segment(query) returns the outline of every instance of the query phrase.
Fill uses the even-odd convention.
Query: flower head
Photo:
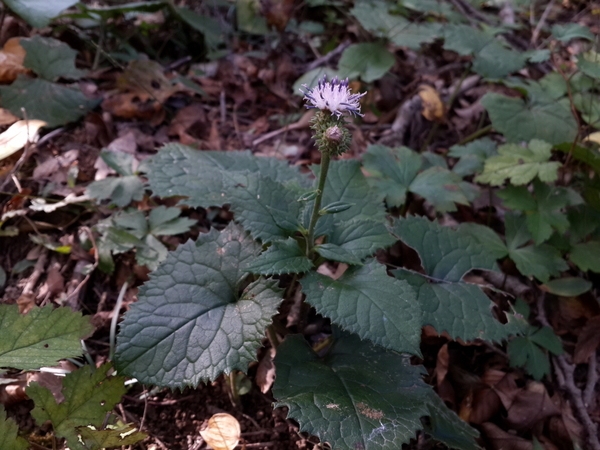
[[[306,108],[316,108],[322,110],[328,110],[339,119],[346,112],[355,116],[364,116],[360,112],[360,98],[366,94],[366,92],[361,94],[352,94],[348,85],[348,79],[340,80],[336,77],[329,82],[325,74],[322,79],[318,82],[317,86],[311,89],[305,84],[300,90],[304,95],[304,99],[307,100]]]

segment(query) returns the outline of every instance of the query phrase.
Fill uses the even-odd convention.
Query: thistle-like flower
[[[325,74],[322,79],[318,82],[317,86],[311,89],[305,84],[300,90],[304,95],[304,99],[307,101],[306,108],[310,109],[314,108],[322,110],[328,110],[339,119],[345,112],[355,116],[364,116],[360,112],[360,98],[364,96],[367,92],[360,94],[352,94],[348,85],[348,79],[340,80],[335,76],[329,83]]]

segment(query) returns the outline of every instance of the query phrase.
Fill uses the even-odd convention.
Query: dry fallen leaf
[[[423,107],[422,110],[422,114],[427,120],[434,121],[439,121],[443,119],[445,115],[445,107],[437,91],[431,86],[422,84],[419,88],[419,92],[418,94],[421,99]]]
[[[25,68],[23,64],[26,53],[20,44],[20,38],[10,38],[5,44],[0,53],[0,83],[10,83],[14,81],[19,74],[29,72],[29,69]]]
[[[241,431],[239,423],[235,417],[225,413],[219,413],[212,416],[209,420],[206,428],[200,431],[202,438],[206,441],[207,445],[215,450],[231,450],[236,447],[240,439]]]
[[[0,126],[3,126],[12,124],[16,122],[19,118],[15,116],[9,111],[3,108],[0,108]]]
[[[584,142],[589,141],[594,142],[598,144],[600,144],[600,132],[594,132],[590,134],[584,139]]]
[[[7,130],[0,134],[0,160],[1,160],[13,154],[28,144],[28,143],[37,141],[39,129],[47,124],[46,122],[39,120],[21,120],[12,125]]]

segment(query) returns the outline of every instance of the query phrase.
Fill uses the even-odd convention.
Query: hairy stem
[[[314,240],[315,238],[314,234],[317,221],[319,217],[319,211],[321,208],[321,203],[331,156],[329,151],[322,151],[321,164],[316,198],[315,199],[307,236],[307,254],[309,257],[313,250],[315,244]]]

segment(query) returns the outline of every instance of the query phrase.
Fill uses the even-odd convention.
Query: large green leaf
[[[452,167],[452,171],[462,177],[472,175],[481,172],[484,166],[485,161],[496,153],[496,143],[489,138],[481,138],[463,146],[457,145],[451,147],[448,155],[454,158],[459,158],[459,161]]]
[[[5,4],[32,26],[38,28],[42,28],[48,25],[51,19],[55,18],[64,10],[77,3],[77,0],[4,0]]]
[[[167,144],[147,163],[147,172],[150,188],[155,194],[161,197],[184,196],[180,203],[195,207],[202,207],[219,206],[231,202],[230,191],[235,187],[234,172],[247,172],[256,173],[283,184],[290,182],[296,182],[300,184],[308,184],[310,180],[300,174],[297,168],[290,166],[287,162],[278,160],[274,158],[261,158],[253,156],[250,152],[228,151],[201,151],[179,144]]]
[[[394,55],[389,52],[385,46],[379,43],[362,43],[349,46],[343,53],[339,62],[339,76],[343,78],[354,78],[359,77],[366,82],[371,82],[380,79],[394,64],[395,60]]]
[[[497,254],[490,252],[466,230],[453,230],[423,218],[409,217],[394,223],[392,233],[418,253],[426,275],[415,273],[402,269],[394,272],[395,276],[408,282],[418,292],[417,299],[423,312],[423,322],[434,326],[439,333],[446,331],[454,338],[469,340],[481,338],[500,341],[515,331],[512,326],[503,325],[494,318],[491,311],[493,305],[479,287],[461,281],[465,274],[474,269],[497,270],[495,261]]]
[[[88,319],[66,307],[56,308],[49,306],[33,309],[26,315],[19,314],[18,305],[2,305],[0,307],[0,327],[2,334],[0,341],[0,367],[10,367],[23,370],[33,370],[45,366],[54,366],[58,360],[67,358],[80,356],[82,352],[80,341],[92,332],[93,328]]]
[[[386,348],[419,355],[419,348],[421,332],[421,312],[413,290],[408,284],[387,275],[385,267],[372,260],[363,266],[355,266],[349,269],[337,280],[314,272],[310,273],[300,281],[308,303],[315,307],[317,311],[345,329]]]
[[[599,273],[600,271],[600,241],[588,241],[590,242],[581,243],[574,245],[570,252],[569,259],[578,266],[580,270],[585,271],[590,270]]]
[[[433,205],[439,212],[456,211],[456,203],[466,205],[470,204],[466,194],[463,190],[462,178],[458,175],[443,167],[435,166],[429,168],[418,174],[409,187],[410,191],[421,196]]]
[[[339,222],[333,226],[333,230],[328,236],[328,243],[318,247],[317,250],[323,257],[329,257],[322,253],[324,247],[331,251],[333,250],[332,246],[334,245],[342,250],[344,254],[350,254],[354,261],[359,261],[364,258],[372,255],[376,250],[388,247],[394,243],[394,239],[387,229],[383,222],[361,219]],[[341,262],[351,262],[342,259]],[[333,258],[333,260],[340,261],[339,259]]]
[[[34,79],[21,75],[10,86],[0,86],[0,94],[3,107],[15,115],[21,117],[25,114],[28,119],[38,119],[46,122],[50,128],[76,121],[97,105],[99,101],[87,98],[79,89],[69,87],[39,78]]]
[[[253,273],[265,275],[296,273],[302,273],[311,269],[313,265],[299,246],[297,241],[291,237],[284,241],[274,241],[266,251],[249,263],[245,270]]]
[[[445,40],[444,49],[455,51],[461,55],[473,55],[473,70],[477,73],[485,77],[492,78],[502,78],[523,68],[527,60],[527,55],[521,52],[517,52],[509,48],[504,44],[488,30],[478,30],[469,25],[446,25],[444,36]]]
[[[561,24],[557,24],[553,25],[551,30],[552,36],[563,43],[566,43],[573,39],[585,39],[590,41],[594,41],[594,35],[588,27],[575,23],[568,23],[563,25]]]
[[[116,363],[119,372],[133,376],[144,383],[174,387],[195,386],[202,381],[213,380],[222,373],[234,370],[246,370],[249,362],[255,360],[256,349],[260,346],[265,330],[282,299],[274,281],[259,280],[249,285],[239,295],[240,283],[245,279],[247,264],[259,254],[261,248],[238,226],[231,224],[221,234],[215,230],[200,236],[196,243],[189,241],[176,249],[140,289],[139,299],[126,314],[117,340]]]
[[[395,221],[392,232],[407,245],[416,250],[427,275],[437,280],[449,282],[459,282],[467,272],[475,269],[492,270],[497,270],[495,258],[491,255],[471,236],[442,226],[423,217],[410,216],[402,220]]]
[[[396,450],[409,441],[421,426],[420,417],[428,414],[426,403],[432,390],[421,379],[423,368],[410,365],[408,358],[363,341],[354,335],[346,335],[334,343],[333,347],[323,359],[315,353],[301,336],[290,336],[278,347],[275,363],[277,367],[277,376],[272,392],[277,401],[276,406],[286,406],[290,409],[288,415],[299,422],[301,430],[318,436],[322,442],[329,442],[334,449],[345,450]]]
[[[26,450],[30,448],[29,443],[23,438],[18,436],[18,426],[13,419],[8,418],[5,410],[2,404],[0,404],[0,449],[21,450]]]
[[[39,426],[43,425],[47,420],[51,422],[57,436],[66,438],[69,448],[76,450],[86,450],[86,447],[78,439],[77,427],[92,425],[97,428],[101,428],[106,417],[106,413],[112,410],[127,390],[124,384],[125,378],[120,376],[108,376],[107,371],[112,368],[110,364],[106,364],[96,369],[88,365],[69,374],[63,379],[63,389],[64,401],[58,404],[50,390],[34,381],[26,390],[27,394],[34,402],[35,406],[31,413]]]
[[[439,396],[432,392],[427,403],[430,414],[430,424],[425,431],[435,439],[445,444],[452,449],[465,450],[479,450],[480,448],[474,440],[480,435],[475,429],[470,426],[447,407]]]
[[[20,44],[26,52],[24,62],[24,66],[32,70],[39,76],[49,81],[55,81],[60,78],[74,79],[78,79],[85,73],[75,67],[75,59],[78,53],[66,44],[58,40],[51,38],[44,38],[38,35],[29,38],[19,40]]]
[[[498,155],[488,158],[485,162],[484,170],[482,174],[478,176],[476,180],[481,183],[488,183],[494,186],[499,186],[508,178],[512,185],[523,185],[529,183],[537,176],[541,180],[545,182],[552,182],[556,181],[561,163],[554,161],[550,161],[552,146],[543,141],[533,139],[526,148],[516,144],[509,144],[503,145],[498,148]]]
[[[567,98],[557,99],[542,89],[540,85],[531,82],[521,87],[527,90],[528,96],[524,99],[507,96],[495,93],[487,93],[480,101],[488,112],[493,126],[498,132],[502,133],[509,142],[529,141],[533,139],[539,139],[554,145],[566,142],[571,142],[577,134],[577,124],[573,116]]]

